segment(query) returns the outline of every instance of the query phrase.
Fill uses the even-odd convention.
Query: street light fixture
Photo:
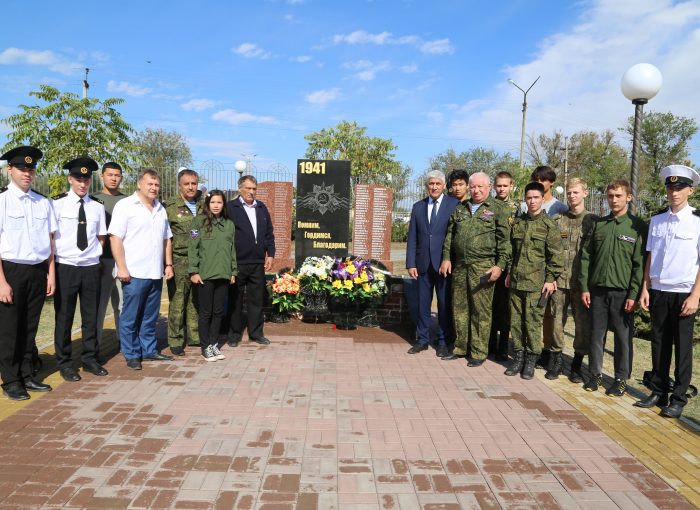
[[[527,95],[530,90],[540,78],[539,75],[536,80],[525,90],[516,84],[512,79],[508,79],[509,83],[519,89],[523,93],[522,114],[521,142],[520,151],[520,168],[523,169],[524,165],[524,146],[525,132],[526,122],[527,100]]]
[[[236,170],[239,174],[239,178],[242,178],[243,174],[246,170],[247,166],[246,162],[242,160],[239,160],[235,162],[234,166]]]
[[[635,115],[633,133],[633,142],[630,184],[633,200],[630,205],[630,209],[634,212],[637,200],[637,190],[638,186],[642,120],[643,114],[643,106],[658,93],[664,80],[659,69],[649,63],[640,63],[629,68],[622,77],[621,88],[623,95],[635,105]]]

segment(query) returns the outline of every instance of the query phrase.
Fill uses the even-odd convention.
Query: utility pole
[[[568,147],[569,149],[568,141],[568,136],[565,136],[565,144],[564,148],[563,148],[565,152],[564,163],[564,187],[566,193],[566,191],[568,180]]]
[[[85,70],[85,77],[83,81],[83,99],[86,99],[89,87],[89,84],[87,80],[90,69],[86,67]]]
[[[508,79],[508,82],[517,88],[523,93],[522,114],[521,138],[520,155],[520,168],[523,169],[524,167],[524,145],[526,122],[527,100],[527,94],[530,90],[540,78],[539,75],[536,80],[525,90],[516,84],[512,79]]]

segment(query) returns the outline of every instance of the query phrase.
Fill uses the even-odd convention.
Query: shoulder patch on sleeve
[[[69,194],[66,192],[52,197],[54,201],[55,200],[58,200],[66,197]],[[39,192],[38,194],[40,194]]]

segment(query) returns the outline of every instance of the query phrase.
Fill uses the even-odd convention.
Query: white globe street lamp
[[[235,162],[234,166],[236,170],[239,174],[239,178],[242,178],[243,174],[246,170],[247,166],[246,162],[242,160],[239,160]]]
[[[633,197],[631,208],[633,212],[637,201],[637,194],[639,171],[639,162],[641,139],[641,130],[644,105],[659,92],[663,83],[663,79],[660,70],[649,63],[641,63],[633,66],[626,71],[621,80],[621,88],[623,95],[635,105],[635,118],[634,123],[631,173],[630,184]]]

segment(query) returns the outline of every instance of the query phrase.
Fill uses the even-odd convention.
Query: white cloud
[[[448,38],[426,41],[415,35],[407,35],[398,37],[394,37],[392,33],[386,31],[379,33],[370,33],[364,30],[359,30],[346,34],[337,34],[332,37],[335,44],[344,43],[352,45],[364,44],[387,45],[408,45],[418,47],[422,53],[429,54],[450,54],[454,53],[454,48],[450,43]]]
[[[551,133],[556,129],[568,134],[581,130],[617,130],[634,111],[633,106],[621,94],[619,85],[622,74],[632,65],[641,62],[654,63],[664,75],[664,87],[644,110],[671,111],[678,115],[700,118],[700,106],[697,101],[697,85],[700,81],[700,4],[696,1],[675,2],[671,0],[595,0],[586,4],[586,10],[571,29],[545,37],[532,60],[503,69],[502,81],[494,85],[493,93],[465,104],[454,112],[450,112],[450,136],[470,139],[477,132],[481,142],[504,148],[519,148],[522,92],[505,81],[510,77],[525,90],[538,76],[542,77],[528,94],[527,133]],[[623,135],[619,140],[626,148],[629,142]]]
[[[193,99],[185,103],[181,104],[181,108],[187,111],[194,111],[199,112],[212,107],[219,103],[218,102],[210,99],[202,98],[197,99]]]
[[[118,82],[113,80],[109,80],[107,84],[107,91],[111,92],[122,93],[131,96],[139,97],[151,93],[153,89],[146,87],[141,87],[130,83],[125,81]]]
[[[272,55],[270,52],[263,49],[254,43],[242,43],[237,47],[232,49],[233,52],[246,58],[269,59]]]
[[[241,159],[241,154],[250,153],[255,152],[250,142],[223,140],[206,139],[196,138],[187,138],[191,147],[196,148],[205,149],[197,152],[207,152],[207,160],[216,157],[226,158],[234,160]]]
[[[292,57],[290,60],[294,62],[300,63],[304,63],[308,62],[312,60],[312,57],[307,55],[299,55],[301,56]]]
[[[454,47],[450,43],[448,38],[438,40],[428,41],[424,43],[420,46],[421,52],[428,54],[454,54]]]
[[[338,99],[341,95],[341,90],[337,88],[328,89],[315,91],[310,93],[305,96],[305,99],[308,103],[316,105],[324,105],[329,102]]]
[[[343,42],[351,45],[360,44],[368,44],[368,43],[380,45],[386,44],[389,41],[392,34],[386,31],[378,34],[372,34],[362,30],[358,30],[345,35],[340,34],[334,35],[333,40],[336,44]]]
[[[411,64],[407,65],[401,66],[401,71],[407,74],[415,73],[418,69],[418,68],[417,64]]]
[[[12,65],[15,64],[23,64],[39,66],[67,75],[72,74],[84,67],[84,65],[78,62],[73,62],[50,50],[29,50],[12,47],[10,47],[0,52],[0,64]]]
[[[217,112],[212,115],[212,120],[219,121],[234,125],[245,123],[276,124],[279,122],[273,116],[261,116],[243,112],[240,112],[234,109],[225,109]]]
[[[387,61],[375,63],[367,60],[361,60],[342,64],[344,68],[356,71],[355,77],[363,81],[369,81],[374,80],[378,72],[387,71],[392,68],[391,64]]]

